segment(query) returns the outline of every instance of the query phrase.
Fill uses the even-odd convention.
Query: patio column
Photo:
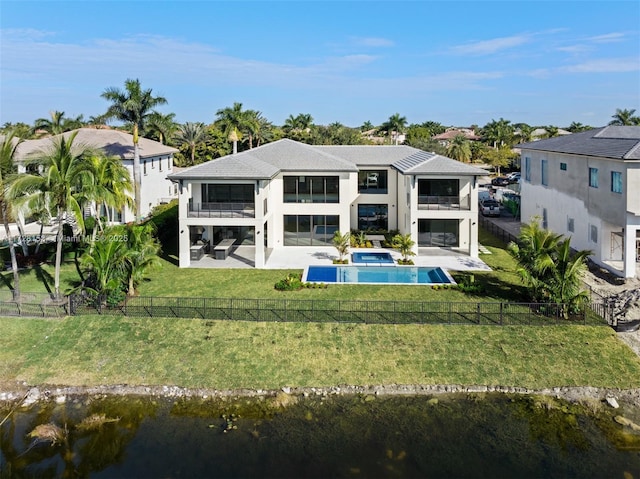
[[[254,260],[255,264],[255,268],[260,269],[265,267],[265,256],[264,235],[265,233],[262,225],[255,227],[255,255]]]
[[[629,225],[626,226],[624,233],[624,242],[623,265],[624,278],[631,278],[635,277],[636,273],[636,228]]]

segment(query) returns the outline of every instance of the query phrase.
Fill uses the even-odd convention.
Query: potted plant
[[[351,236],[349,232],[344,233],[346,234],[341,234],[340,231],[335,231],[333,238],[333,244],[336,248],[339,255],[339,259],[333,261],[334,264],[348,264],[348,259],[344,258],[348,251],[350,244]]]
[[[413,248],[416,242],[412,239],[410,234],[403,235],[398,234],[393,237],[392,242],[392,247],[400,252],[402,258],[397,262],[402,265],[412,265],[415,263],[408,257],[415,255]]]

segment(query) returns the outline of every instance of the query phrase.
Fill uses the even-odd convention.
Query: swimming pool
[[[355,252],[351,254],[352,258],[352,262],[355,264],[360,263],[383,263],[394,264],[394,260],[390,253],[386,252]]]
[[[308,266],[303,275],[303,282],[322,283],[363,284],[414,284],[418,285],[433,284],[455,284],[453,278],[443,269],[439,267],[407,266],[346,266],[328,265],[326,266]]]

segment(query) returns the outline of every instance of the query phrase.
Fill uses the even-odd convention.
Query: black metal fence
[[[52,294],[44,293],[32,293],[22,292],[18,297],[14,297],[12,291],[4,290],[0,294],[0,316],[47,317],[63,317],[70,314],[69,302],[69,298],[65,296],[57,298]]]
[[[150,317],[245,321],[288,322],[332,322],[378,324],[452,324],[485,325],[539,325],[564,324],[605,325],[606,321],[598,312],[606,309],[587,306],[565,315],[566,308],[557,304],[488,302],[484,303],[449,302],[320,300],[269,299],[205,298],[165,297],[137,297],[129,298],[119,305],[109,306],[102,301],[86,297],[75,296],[70,298],[70,314],[92,314],[119,315],[135,317]]]

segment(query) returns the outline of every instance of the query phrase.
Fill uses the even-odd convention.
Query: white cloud
[[[385,38],[377,37],[353,37],[352,41],[354,45],[365,47],[391,47],[395,45],[393,41]]]
[[[626,58],[619,58],[597,59],[563,67],[557,69],[560,71],[572,73],[622,73],[627,72],[640,71],[640,59],[636,57],[630,57]]]
[[[596,43],[609,43],[623,41],[626,35],[621,32],[613,32],[611,33],[605,34],[591,37],[586,40]]]
[[[513,48],[528,43],[531,39],[531,35],[524,34],[520,35],[517,35],[492,39],[483,41],[473,42],[455,46],[449,50],[453,53],[463,55],[487,55],[495,53],[499,51]]]

